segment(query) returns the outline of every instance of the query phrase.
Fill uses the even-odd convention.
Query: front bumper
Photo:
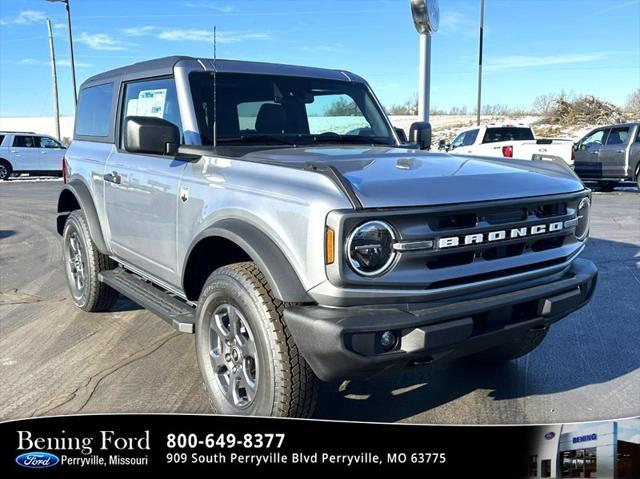
[[[463,297],[453,301],[364,307],[334,308],[319,306],[295,306],[285,310],[285,320],[301,352],[317,376],[324,381],[348,379],[368,379],[412,365],[423,364],[466,356],[520,337],[533,329],[543,329],[583,306],[591,299],[597,281],[597,269],[592,262],[577,258],[565,273],[548,282],[505,293],[469,298]],[[399,339],[392,351],[383,351],[378,342],[383,331],[393,331]]]

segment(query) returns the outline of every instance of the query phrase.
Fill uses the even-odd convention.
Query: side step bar
[[[158,288],[136,275],[127,271],[121,267],[99,273],[99,280],[111,287],[141,306],[150,311],[169,323],[173,328],[180,332],[194,333],[195,323],[195,308],[185,303],[170,293]]]

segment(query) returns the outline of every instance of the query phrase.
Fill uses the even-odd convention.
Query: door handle
[[[626,151],[623,149],[620,149],[616,150],[616,153],[623,153]]]
[[[47,152],[43,150],[42,152],[41,150],[41,154],[45,154],[43,155],[49,154]]]
[[[104,181],[109,182],[116,184],[121,184],[121,176],[115,171],[111,172],[113,173],[108,173],[104,175],[103,176]]]
[[[11,153],[15,153],[13,154],[20,153],[16,150],[11,150]]]
[[[592,155],[599,155],[599,151],[595,151],[593,152],[589,153]]]

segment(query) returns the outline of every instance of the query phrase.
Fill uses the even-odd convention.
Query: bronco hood
[[[385,147],[328,147],[317,147],[264,150],[247,154],[246,159],[273,163],[302,168],[309,163],[333,166],[344,176],[365,208],[422,206],[508,199],[575,192],[584,189],[582,182],[569,170],[560,165],[548,162],[509,159],[481,158]]]

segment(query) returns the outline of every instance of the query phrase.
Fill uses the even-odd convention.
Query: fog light
[[[391,331],[384,331],[380,337],[380,344],[381,348],[385,351],[389,351],[393,349],[396,345],[397,341],[397,337],[395,333]]]

